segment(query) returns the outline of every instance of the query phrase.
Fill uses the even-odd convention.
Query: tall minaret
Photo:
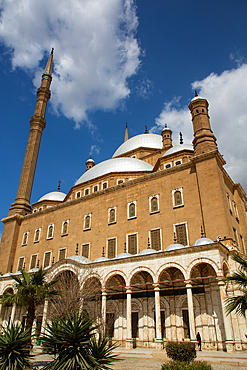
[[[217,149],[216,139],[211,129],[211,127],[208,112],[208,104],[207,100],[197,95],[197,93],[195,90],[195,97],[190,101],[189,108],[191,112],[193,125],[194,135],[193,143],[195,156]]]
[[[30,131],[21,174],[17,194],[15,201],[11,206],[8,216],[16,214],[24,215],[30,212],[31,210],[30,200],[37,161],[42,133],[46,125],[45,115],[46,111],[47,103],[51,96],[50,87],[52,79],[53,50],[53,47],[46,66],[46,67],[42,76],[41,86],[37,91],[37,100],[34,114],[30,120]]]

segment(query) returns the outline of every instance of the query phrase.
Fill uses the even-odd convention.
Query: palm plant
[[[28,331],[29,335],[31,335],[31,331],[35,317],[35,312],[37,306],[43,303],[46,298],[49,298],[59,294],[59,292],[50,288],[55,284],[57,280],[50,282],[46,282],[46,270],[45,272],[41,266],[36,272],[30,274],[23,270],[21,270],[21,277],[16,276],[12,275],[11,277],[15,280],[15,293],[7,292],[3,293],[0,297],[0,303],[7,305],[11,305],[15,304],[20,307],[27,307],[27,314],[26,327]]]
[[[228,281],[234,284],[242,293],[242,294],[234,297],[230,297],[226,299],[226,313],[229,314],[235,310],[237,314],[245,316],[247,311],[247,260],[246,258],[241,256],[237,253],[232,254],[232,259],[239,264],[237,271],[235,272],[231,275],[225,278],[225,281]]]
[[[29,346],[30,337],[28,334],[28,330],[24,331],[21,325],[15,325],[11,323],[7,328],[1,327],[0,341],[0,370],[23,370],[27,368],[25,367],[30,367],[30,361],[29,363],[30,356],[27,350],[28,344]]]
[[[95,324],[95,320],[85,317],[84,312],[80,314],[76,310],[72,316],[68,314],[64,317],[59,317],[53,320],[52,324],[47,324],[46,333],[42,337],[42,344],[45,350],[49,353],[58,353],[58,357],[44,367],[44,370],[57,370],[98,369],[110,369],[107,365],[111,362],[115,361],[116,356],[111,354],[112,350],[116,347],[112,346],[107,349],[108,340],[100,338],[98,342],[94,339],[96,330],[98,328]]]

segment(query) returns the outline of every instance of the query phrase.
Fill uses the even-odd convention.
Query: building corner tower
[[[31,208],[30,201],[36,167],[38,156],[42,133],[46,125],[45,115],[46,111],[47,103],[51,96],[50,87],[52,79],[53,49],[52,50],[42,77],[41,85],[37,92],[37,100],[34,114],[30,120],[30,128],[28,140],[24,159],[17,193],[15,201],[12,205],[6,218],[3,219],[4,227],[0,247],[0,259],[1,273],[12,271],[19,231],[23,216],[31,212]]]

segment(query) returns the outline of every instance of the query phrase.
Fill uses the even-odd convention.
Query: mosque
[[[230,256],[234,250],[244,254],[247,240],[247,202],[246,195],[240,184],[235,184],[224,169],[225,162],[217,147],[216,140],[210,125],[207,100],[196,95],[189,104],[192,119],[194,138],[192,143],[175,143],[172,139],[172,130],[166,126],[159,135],[148,132],[129,138],[127,124],[123,144],[116,150],[111,159],[96,164],[91,157],[86,163],[86,170],[66,195],[59,190],[50,192],[30,206],[30,200],[42,132],[46,125],[45,115],[47,103],[50,97],[53,56],[52,52],[47,63],[37,95],[37,101],[34,114],[30,121],[30,131],[16,198],[3,222],[4,227],[0,249],[0,294],[14,289],[11,274],[20,274],[19,270],[33,271],[42,265],[47,271],[50,281],[66,271],[76,276],[81,290],[90,285],[100,290],[100,299],[91,302],[91,309],[95,316],[101,316],[103,325],[112,339],[127,347],[150,347],[163,348],[167,340],[196,340],[197,331],[201,333],[203,349],[235,351],[247,349],[246,320],[233,313],[227,316],[224,307],[225,297],[239,293],[224,281],[224,277],[237,268]],[[12,307],[1,307],[0,320],[4,325],[9,321],[21,320],[25,312]],[[36,320],[42,331],[49,316],[49,302],[45,301],[42,314]]]

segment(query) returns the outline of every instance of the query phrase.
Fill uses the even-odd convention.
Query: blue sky
[[[235,182],[240,182],[246,191],[247,121],[247,2],[243,0],[200,1],[130,0],[39,0],[14,0],[10,2],[0,0],[0,30],[1,124],[0,147],[1,173],[0,190],[0,218],[7,215],[9,207],[15,199],[29,131],[29,119],[33,114],[36,101],[36,91],[51,48],[54,47],[54,74],[51,88],[52,96],[49,102],[46,117],[47,125],[43,133],[31,201],[35,202],[46,193],[57,189],[58,181],[61,180],[61,191],[67,193],[85,170],[85,163],[91,153],[96,163],[109,158],[123,141],[125,122],[128,122],[130,136],[143,133],[146,124],[151,132],[160,133],[166,122],[173,130],[173,141],[179,142],[178,133],[182,131],[186,142],[191,142],[193,135],[188,105],[196,90],[209,101],[212,128],[218,140],[219,149],[227,162],[226,168]],[[1,223],[0,236],[4,227]]]

